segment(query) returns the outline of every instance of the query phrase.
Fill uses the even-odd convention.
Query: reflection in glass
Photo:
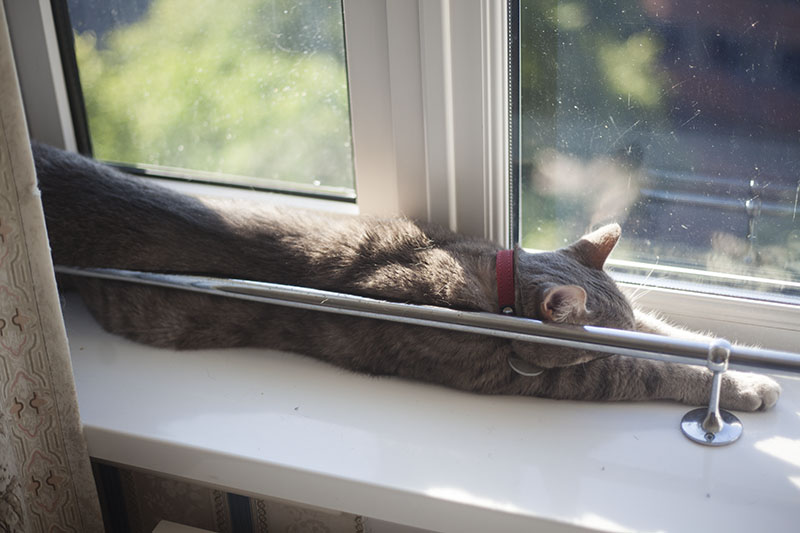
[[[521,154],[519,168],[521,176],[520,233],[524,247],[556,248],[600,224],[615,221],[623,224],[623,238],[614,258],[784,281],[767,283],[772,291],[800,295],[800,217],[797,212],[800,189],[800,3],[751,0],[682,2],[676,0],[560,1],[520,1]]]
[[[275,180],[295,183],[292,188],[352,196],[354,185],[341,3],[334,0],[231,0],[227,2],[190,0],[68,0],[75,37],[75,46],[94,154],[99,159],[140,167],[178,170],[189,175],[272,187]]]

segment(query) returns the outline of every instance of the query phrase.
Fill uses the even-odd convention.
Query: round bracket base
[[[718,432],[714,433],[708,431],[703,428],[703,424],[708,412],[708,408],[697,408],[685,414],[681,422],[681,429],[685,436],[691,440],[700,444],[710,446],[722,446],[730,444],[738,440],[741,435],[743,430],[741,421],[736,416],[729,412],[724,410],[720,410],[720,414],[723,422],[722,428]]]

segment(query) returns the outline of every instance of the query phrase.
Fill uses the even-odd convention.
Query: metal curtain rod
[[[270,304],[466,332],[523,341],[533,342],[671,362],[694,364],[706,364],[713,343],[687,340],[639,332],[591,326],[562,326],[547,324],[537,320],[482,312],[472,312],[440,307],[393,302],[335,292],[256,281],[111,269],[56,266],[55,271],[62,274],[129,282],[197,292]],[[740,365],[796,372],[800,372],[800,354],[732,345],[730,352],[730,363]]]

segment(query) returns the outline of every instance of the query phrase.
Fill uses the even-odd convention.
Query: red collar
[[[498,299],[500,313],[511,315],[515,314],[515,296],[514,273],[514,249],[510,250],[501,250],[497,252],[496,259],[496,272]]]

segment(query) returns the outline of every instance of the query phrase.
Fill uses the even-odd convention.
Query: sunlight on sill
[[[499,501],[483,496],[476,495],[457,487],[432,487],[425,491],[426,495],[436,498],[452,502],[484,508],[493,509],[511,513],[523,513],[522,509],[512,503]]]
[[[785,437],[778,436],[759,441],[755,445],[756,449],[799,468],[800,468],[800,440],[787,438]]]
[[[645,533],[643,530],[634,529],[626,527],[619,523],[602,516],[592,513],[587,513],[578,518],[575,524],[585,527],[601,531],[626,532],[632,532],[637,531]],[[663,530],[649,530],[655,533]]]

